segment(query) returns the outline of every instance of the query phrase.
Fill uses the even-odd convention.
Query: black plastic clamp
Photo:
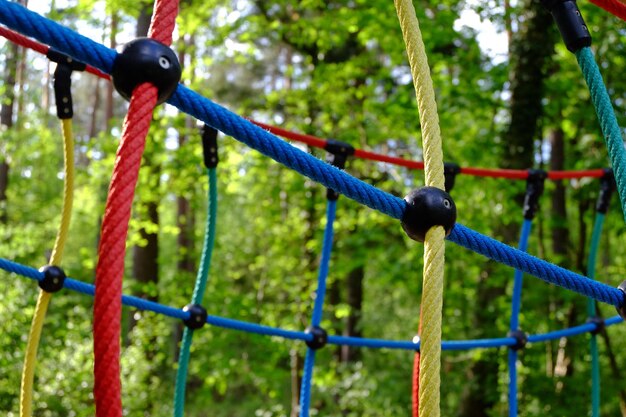
[[[326,331],[322,328],[318,326],[310,326],[306,328],[305,333],[313,335],[313,339],[305,342],[308,347],[315,350],[322,348],[327,344],[328,340],[328,336]]]
[[[205,124],[202,129],[202,141],[204,161],[205,167],[208,169],[217,167],[219,161],[218,156],[218,142],[217,144],[218,131],[212,127]]]
[[[71,76],[74,71],[84,71],[87,65],[51,48],[46,55],[49,60],[57,64],[53,77],[53,85],[55,97],[57,113],[57,117],[61,119],[69,119],[73,117],[73,104],[71,90]]]
[[[523,215],[524,219],[531,220],[534,218],[539,206],[539,200],[544,190],[544,184],[547,177],[547,171],[531,169],[528,173],[525,196],[523,206]]]
[[[332,165],[340,169],[344,169],[347,161],[348,157],[353,155],[355,151],[354,147],[348,143],[340,141],[328,139],[324,147],[325,150],[332,155],[330,162]],[[335,201],[339,198],[339,193],[329,188],[327,190],[327,200]]]
[[[528,335],[520,329],[515,330],[507,332],[507,337],[516,339],[516,344],[507,346],[512,350],[516,351],[520,350],[524,348],[528,342]]]
[[[618,288],[623,294],[623,301],[621,305],[622,306],[616,307],[616,308],[619,315],[625,320],[626,320],[626,281],[623,281],[618,287]]]
[[[54,293],[59,291],[63,288],[66,275],[63,270],[59,267],[54,265],[47,265],[40,268],[39,271],[43,273],[43,278],[37,282],[41,289],[49,293]]]
[[[182,322],[189,328],[194,330],[202,328],[205,324],[208,316],[207,312],[205,308],[198,304],[187,304],[182,310],[190,313],[190,317]]]
[[[133,90],[142,83],[148,82],[157,87],[158,91],[157,105],[165,102],[175,91],[180,80],[182,71],[177,56],[171,48],[153,39],[147,38],[138,38],[125,45],[121,53],[117,55],[112,67],[111,76],[115,88],[125,99],[130,100]]]
[[[555,20],[565,44],[568,50],[573,53],[584,47],[590,46],[592,42],[592,38],[577,5],[575,0],[541,0],[543,4],[550,12]]]
[[[606,214],[610,205],[610,201],[613,194],[616,189],[616,183],[614,175],[613,170],[609,168],[604,168],[604,175],[600,179],[600,191],[596,205],[596,209],[597,213]]]
[[[436,226],[443,226],[447,235],[451,232],[456,220],[456,206],[451,196],[447,193],[439,188],[426,186],[412,191],[403,199],[407,202],[407,206],[401,220],[401,224],[406,234],[412,239],[417,241],[424,242],[426,234],[431,227]]]
[[[449,162],[445,162],[444,165],[445,189],[446,192],[450,193],[453,188],[454,188],[456,176],[461,172],[461,168],[458,164]]]
[[[601,333],[605,328],[606,327],[604,319],[598,316],[592,316],[594,317],[589,317],[586,322],[586,323],[595,325],[595,329],[590,332],[590,333],[595,335]]]

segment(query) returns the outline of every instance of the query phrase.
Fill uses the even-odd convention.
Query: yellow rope
[[[20,417],[30,417],[32,413],[33,384],[37,352],[42,331],[43,324],[50,300],[51,294],[40,289],[29,335],[21,382],[20,407]],[[62,215],[61,221],[49,263],[51,265],[60,265],[67,237],[70,222],[73,197],[74,167],[74,148],[71,119],[62,119],[62,131],[64,142],[64,172],[65,176]]]
[[[438,225],[427,232],[425,241],[422,304],[422,333],[420,337],[419,413],[423,417],[440,417],[440,381],[441,333],[445,243],[445,230]],[[394,0],[405,43],[417,99],[423,139],[423,147],[426,185],[444,189],[445,182],[441,136],[434,90],[426,55],[425,49],[414,7],[410,0]]]

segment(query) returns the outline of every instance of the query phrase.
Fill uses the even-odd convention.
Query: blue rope
[[[208,316],[207,323],[214,326],[262,335],[280,337],[286,339],[308,341],[312,340],[312,336],[304,332],[286,330],[215,316]],[[345,345],[362,347],[413,350],[419,349],[419,344],[411,341],[398,341],[338,336],[328,336],[328,343],[338,345]],[[134,307],[140,310],[151,311],[169,317],[181,320],[189,320],[189,313],[182,310],[132,296],[122,295],[122,301],[124,305]],[[461,341],[443,341],[442,350],[463,350],[509,346],[516,343],[515,338],[498,338],[494,339],[485,339]],[[595,330],[597,326],[591,322],[571,328],[551,332],[544,334],[532,335],[527,338],[530,343],[535,343],[583,334]],[[0,258],[0,269],[27,277],[37,281],[43,279],[43,274],[33,268],[28,267]],[[64,287],[73,291],[93,296],[95,291],[94,285],[67,278]],[[621,323],[623,319],[618,315],[605,320],[606,327]]]
[[[597,282],[588,278],[525,253],[470,229],[460,224],[456,224],[448,238],[457,244],[489,258],[539,278],[546,282],[551,283],[617,307],[623,305],[625,301],[624,293],[617,289],[602,283]]]
[[[191,303],[201,305],[205,291],[209,273],[216,232],[217,206],[217,177],[215,168],[209,168],[207,172],[209,186],[207,199],[208,201],[205,236],[200,264]],[[186,384],[190,351],[193,335],[193,330],[188,327],[184,327],[181,347],[176,378],[174,401],[174,417],[182,417],[184,414]]]
[[[318,275],[318,280],[313,312],[311,322],[311,326],[319,326],[321,322],[324,300],[326,292],[326,285],[328,274],[333,241],[334,224],[337,200],[327,200],[326,225],[324,235],[322,251]],[[308,346],[306,354],[301,386],[300,403],[300,408],[299,413],[300,417],[308,417],[310,404],[311,392],[311,384],[315,359],[315,350]]]
[[[614,173],[623,213],[624,217],[626,221],[626,151],[624,148],[624,140],[614,112],[612,104],[601,74],[594,57],[593,53],[589,47],[585,47],[575,52],[577,60],[589,89],[592,102],[595,108],[603,135],[605,140]]]
[[[517,362],[518,354],[516,349],[508,349],[508,356],[509,382],[509,417],[516,417],[518,412],[517,391]],[[519,317],[521,306],[521,299],[523,279],[523,271],[516,269],[514,275],[514,283],[512,296],[511,309],[510,330],[515,332],[519,327]],[[525,219],[522,226],[518,248],[520,251],[527,252],[528,242],[532,226],[532,219]]]
[[[191,115],[245,143],[249,146],[308,177],[361,203],[397,219],[402,218],[407,202],[352,177],[348,174],[284,142],[257,126],[179,84],[175,94],[168,102]],[[449,237],[451,241],[497,261],[501,262],[546,281],[583,294],[618,307],[624,303],[624,294],[617,289],[592,281],[587,278],[533,257],[457,224]],[[115,52],[14,3],[4,0],[0,0],[0,22],[11,28],[27,34],[75,58],[109,73]]]

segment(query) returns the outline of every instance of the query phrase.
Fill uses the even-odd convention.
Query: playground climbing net
[[[63,288],[94,296],[94,391],[97,417],[122,417],[119,334],[122,304],[180,319],[185,324],[175,390],[174,416],[183,416],[187,368],[193,332],[207,325],[303,341],[307,347],[301,387],[300,416],[308,416],[316,352],[328,344],[417,351],[414,375],[414,416],[439,417],[439,366],[441,350],[507,347],[509,355],[509,416],[517,416],[517,354],[526,344],[591,332],[593,371],[592,416],[599,414],[599,375],[595,334],[603,327],[620,323],[626,315],[626,281],[617,288],[594,280],[594,267],[601,229],[613,190],[617,189],[623,210],[626,206],[626,158],[619,126],[591,48],[591,37],[574,0],[542,0],[555,18],[568,49],[574,53],[591,92],[613,169],[578,171],[524,171],[469,168],[443,163],[438,117],[426,54],[412,2],[403,0],[395,1],[415,85],[424,142],[424,162],[416,162],[357,149],[346,143],[307,136],[244,119],[180,84],[181,70],[175,53],[169,48],[178,10],[178,0],[156,0],[148,37],[132,41],[119,53],[8,0],[0,0],[0,34],[12,41],[39,52],[58,64],[55,73],[55,96],[64,139],[65,181],[62,221],[49,264],[39,270],[0,258],[0,269],[38,281],[41,289],[28,341],[20,401],[20,416],[30,416],[37,347],[50,297]],[[217,210],[217,131],[227,134],[269,157],[327,187],[327,217],[315,299],[309,328],[303,331],[292,331],[210,315],[202,306],[212,256]],[[209,190],[207,221],[203,251],[191,303],[181,309],[122,294],[125,242],[142,153],[155,106],[165,102],[205,123],[202,139]],[[337,201],[340,194],[400,221],[409,238],[424,242],[424,278],[420,335],[415,341],[398,341],[329,335],[321,326]],[[110,185],[102,227],[94,286],[68,277],[60,267],[71,214],[73,167],[71,73],[84,70],[112,81],[120,94],[130,101]],[[515,269],[510,332],[503,338],[459,341],[441,341],[441,307],[443,295],[444,238]],[[601,186],[589,259],[588,278],[525,253],[529,235],[545,179],[599,177]],[[524,219],[518,250],[456,223],[456,209],[450,193],[457,174],[510,178],[526,180]],[[588,297],[588,323],[544,334],[528,335],[518,327],[523,272]],[[426,186],[401,199],[350,176],[343,169],[349,157],[365,158],[425,170]],[[330,165],[277,138],[272,133],[328,150],[334,157]],[[596,317],[595,300],[615,306],[620,315],[604,320]],[[622,19],[626,6],[618,0],[592,1]]]

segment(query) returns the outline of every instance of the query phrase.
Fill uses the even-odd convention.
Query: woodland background
[[[378,0],[323,1],[182,0],[174,46],[184,67],[183,83],[238,113],[301,132],[348,142],[354,146],[420,160],[421,140],[413,87],[393,2]],[[607,167],[607,154],[589,96],[573,55],[564,48],[550,15],[534,0],[415,1],[436,88],[446,159],[464,166],[515,168],[579,169]],[[218,236],[205,301],[209,313],[301,331],[309,324],[324,222],[325,189],[227,137],[220,136]],[[125,292],[177,307],[189,303],[202,243],[207,189],[197,124],[167,105],[158,108],[147,143],[129,237]],[[59,221],[62,189],[62,145],[50,82],[52,66],[39,56],[3,42],[1,48],[0,256],[35,267],[46,264]],[[407,239],[397,222],[341,197],[323,326],[335,334],[408,340],[416,333],[421,295],[422,246]],[[188,416],[296,416],[304,344],[207,327],[194,335],[186,409]],[[86,74],[74,74],[77,184],[70,238],[62,266],[70,276],[93,282],[100,221],[126,104],[108,83]],[[409,416],[412,352],[328,347],[318,354],[312,399],[313,416]],[[65,291],[54,296],[44,329],[35,388],[35,416],[93,416],[91,298]],[[508,329],[513,271],[448,243],[443,329],[443,339],[503,337]],[[125,308],[123,339],[123,403],[131,416],[166,416],[171,414],[177,345],[182,332],[181,322]],[[520,417],[588,415],[590,400],[590,361],[587,335],[528,346],[520,355]],[[588,180],[547,182],[528,251],[577,272],[584,272],[599,182]],[[465,417],[501,416],[507,414],[507,350],[503,348],[442,354],[442,415]],[[0,414],[17,416],[21,367],[38,288],[32,281],[0,272]],[[525,182],[458,176],[453,192],[461,223],[515,246],[522,218],[520,201]],[[39,12],[113,47],[147,32],[152,3],[147,1],[55,0],[35,6]],[[626,125],[626,25],[583,0],[579,4],[594,38],[594,47],[621,125]],[[526,277],[520,326],[531,334],[584,323],[586,298]],[[614,326],[601,335],[602,416],[626,416],[624,326]],[[617,198],[613,199],[603,236],[596,277],[613,286],[626,276],[624,226]],[[423,172],[352,159],[346,169],[358,178],[401,197],[423,183]],[[454,24],[469,8],[508,34],[509,53],[495,61],[479,48],[476,30]],[[615,315],[613,307],[601,306],[603,316]]]

